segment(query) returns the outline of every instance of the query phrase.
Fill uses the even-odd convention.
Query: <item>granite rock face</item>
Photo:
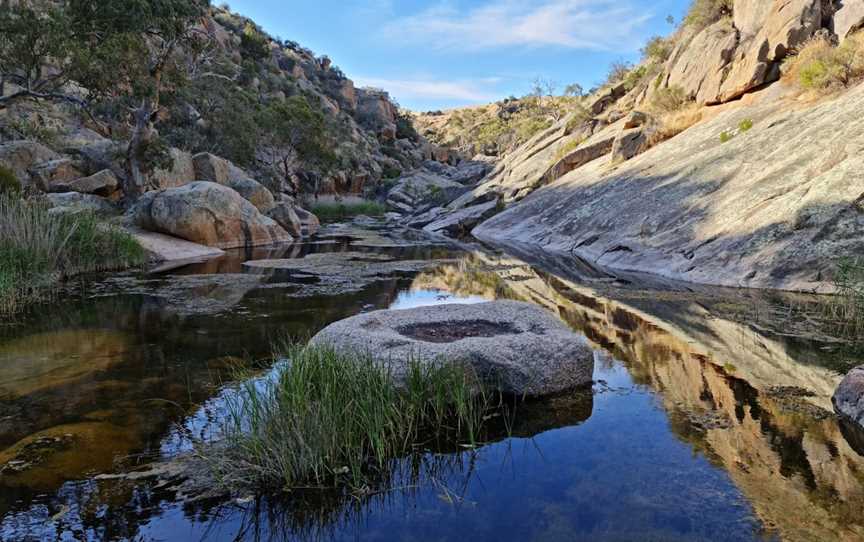
[[[196,243],[221,249],[265,245],[290,242],[294,239],[272,219],[260,213],[257,208],[232,189],[215,183],[199,181],[181,187],[145,194],[130,212],[134,223],[145,230],[167,234]]]
[[[551,252],[578,256],[600,267],[652,273],[684,281],[731,286],[826,292],[832,291],[833,262],[839,257],[860,255],[864,250],[864,187],[860,174],[864,164],[864,84],[837,97],[811,106],[798,106],[780,85],[765,90],[748,107],[732,107],[615,168],[596,161],[575,170],[480,225],[472,233],[483,241],[531,246]],[[754,127],[745,133],[736,130],[744,120]],[[719,137],[722,132],[738,134],[724,144]]]
[[[864,366],[860,366],[851,370],[840,383],[832,399],[835,411],[840,415],[860,426],[864,427]]]
[[[498,301],[473,305],[443,305],[406,310],[379,311],[359,315],[330,325],[313,338],[312,344],[326,344],[343,351],[369,353],[377,361],[390,367],[399,382],[411,362],[427,363],[446,362],[462,363],[474,371],[485,382],[508,394],[532,396],[548,395],[592,384],[594,357],[591,349],[583,339],[550,313],[532,304],[509,301]]]

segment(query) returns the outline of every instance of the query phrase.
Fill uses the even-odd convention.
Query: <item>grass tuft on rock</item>
[[[383,216],[387,211],[387,207],[380,203],[372,201],[353,201],[351,202],[335,202],[319,203],[312,205],[310,210],[314,214],[323,222],[332,222],[347,219],[356,216],[364,215],[374,217]]]
[[[826,94],[849,87],[864,77],[864,32],[859,32],[846,38],[838,47],[823,37],[811,38],[799,50],[784,61],[783,70],[786,76],[803,89]]]
[[[397,386],[389,369],[378,364],[368,355],[338,351],[326,345],[305,346],[290,343],[280,349],[279,359],[283,359],[269,378],[246,380],[228,400],[226,418],[221,428],[221,438],[216,442],[198,442],[198,453],[224,488],[232,490],[331,487],[355,488],[374,486],[376,481],[386,477],[392,462],[436,443],[477,444],[491,405],[490,397],[472,374],[460,365],[443,363],[432,365],[411,363],[404,387]]]
[[[16,312],[29,303],[37,301],[54,288],[58,282],[81,273],[121,269],[144,264],[146,255],[143,249],[131,235],[115,227],[103,223],[94,215],[86,213],[72,215],[52,214],[44,202],[37,200],[26,200],[14,195],[0,195],[0,314],[8,315]]]

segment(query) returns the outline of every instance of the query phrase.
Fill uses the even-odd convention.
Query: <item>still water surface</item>
[[[840,343],[789,336],[761,316],[791,300],[772,294],[703,289],[609,277],[566,261],[531,261],[485,250],[468,250],[381,232],[336,232],[310,244],[279,250],[230,255],[221,260],[153,274],[131,274],[97,278],[15,323],[0,325],[0,540],[442,540],[864,540],[864,462],[857,439],[830,414],[830,397],[843,369],[857,360]],[[274,338],[309,335],[331,322],[364,311],[453,302],[479,302],[497,298],[520,299],[547,307],[588,338],[596,349],[595,387],[524,406],[512,437],[469,451],[431,454],[398,462],[388,490],[359,499],[321,493],[185,502],[154,479],[108,477],[189,449],[178,427],[201,432],[217,421],[219,397],[232,389],[220,382],[235,358],[266,358]],[[384,255],[408,263],[334,282],[313,272],[258,274],[245,271],[244,260],[346,252]]]

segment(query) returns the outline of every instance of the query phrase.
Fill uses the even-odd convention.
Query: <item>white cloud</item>
[[[637,49],[643,37],[639,31],[651,17],[643,2],[634,0],[489,0],[485,5],[469,9],[461,9],[446,1],[424,11],[392,20],[383,27],[384,36],[395,43],[413,42],[438,49],[459,50],[478,50],[520,46],[525,47],[553,46],[577,49],[621,51]]]
[[[421,100],[449,100],[479,103],[485,103],[496,100],[496,94],[487,88],[501,81],[493,77],[467,81],[438,81],[423,79],[399,79],[365,78],[361,77],[354,80],[357,85],[363,87],[372,87],[385,89],[398,100],[414,101]]]

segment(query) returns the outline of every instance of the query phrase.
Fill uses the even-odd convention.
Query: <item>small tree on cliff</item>
[[[129,126],[129,143],[126,155],[128,174],[124,189],[127,196],[135,200],[146,188],[145,177],[149,168],[164,163],[165,151],[160,146],[155,128],[164,95],[175,90],[192,70],[194,62],[204,48],[208,36],[195,27],[209,7],[209,0],[66,0],[47,7],[33,8],[24,5],[5,7],[0,14],[0,81],[15,84],[18,88],[0,100],[0,110],[19,100],[45,100],[70,103],[89,111],[96,105],[112,105],[111,110]],[[87,91],[72,91],[72,81]]]
[[[285,186],[291,186],[296,191],[300,189],[291,180],[300,163],[316,169],[318,173],[325,173],[331,169],[335,159],[331,143],[327,140],[324,114],[312,107],[304,96],[298,95],[282,101],[274,101],[262,109],[258,116],[259,136],[260,146],[258,156],[274,174],[282,178]]]
[[[166,156],[164,145],[160,143],[155,127],[165,94],[173,92],[184,83],[208,40],[206,33],[196,28],[209,6],[209,0],[69,0],[68,9],[79,48],[70,60],[75,80],[89,90],[92,99],[115,105],[115,111],[126,111],[130,130],[127,154],[128,179],[124,188],[127,197],[134,199],[146,190],[145,175],[152,166],[163,164]]]
[[[86,102],[82,97],[64,91],[70,80],[68,64],[55,60],[64,58],[74,44],[66,10],[61,7],[50,6],[37,10],[28,6],[4,7],[0,10],[0,111],[17,102],[29,100],[64,102],[85,106]]]

